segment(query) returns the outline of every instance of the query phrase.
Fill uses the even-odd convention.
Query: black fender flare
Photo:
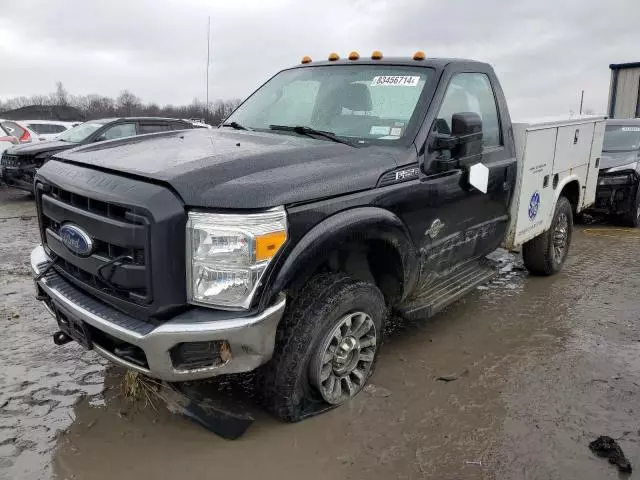
[[[390,211],[379,207],[359,207],[339,212],[325,219],[313,227],[295,244],[285,250],[279,256],[266,284],[262,307],[266,307],[281,291],[285,290],[295,282],[308,279],[327,257],[328,253],[352,240],[382,240],[395,249],[401,259],[404,277],[402,298],[406,297],[414,288],[417,281],[419,271],[418,254],[407,228],[400,218]]]

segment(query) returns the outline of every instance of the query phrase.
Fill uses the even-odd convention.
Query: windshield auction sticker
[[[371,82],[371,86],[403,86],[414,87],[418,86],[420,78],[419,76],[375,76]]]

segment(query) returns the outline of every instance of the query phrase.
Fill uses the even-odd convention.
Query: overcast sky
[[[585,89],[585,106],[603,113],[606,109],[610,72],[608,64],[640,60],[640,0],[475,0],[184,0],[36,1],[3,1],[0,10],[0,98],[52,92],[59,79],[71,94],[97,93],[115,96],[123,89],[129,89],[145,101],[179,104],[205,97],[206,42],[207,16],[211,16],[210,98],[243,98],[280,68],[296,64],[304,54],[320,60],[333,50],[345,55],[354,48],[364,55],[378,48],[386,55],[410,55],[419,48],[432,57],[453,56],[489,61],[495,67],[515,116],[538,116],[564,114],[579,110],[580,90]]]

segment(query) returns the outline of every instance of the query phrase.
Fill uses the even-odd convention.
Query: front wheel
[[[527,242],[523,246],[522,254],[524,263],[529,272],[535,275],[539,275],[548,276],[558,272],[562,267],[567,257],[571,241],[573,228],[572,209],[571,205],[566,197],[560,197],[556,206],[553,219],[550,227],[547,231]]]
[[[324,409],[344,403],[354,397],[365,385],[373,370],[382,338],[382,327],[387,313],[383,295],[374,284],[358,280],[341,273],[327,273],[315,276],[296,296],[287,310],[278,330],[273,358],[264,368],[261,374],[262,397],[266,407],[277,417],[288,422],[295,422]]]

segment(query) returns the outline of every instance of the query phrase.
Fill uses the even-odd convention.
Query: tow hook
[[[54,334],[53,335],[53,340],[55,344],[59,346],[63,345],[72,341],[73,339],[65,333],[61,331],[59,331]]]

